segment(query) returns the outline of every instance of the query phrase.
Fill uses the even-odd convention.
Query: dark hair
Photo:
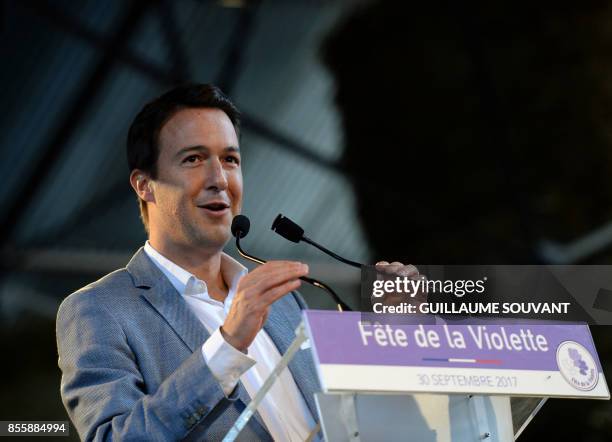
[[[137,168],[147,173],[152,177],[156,179],[157,171],[157,162],[159,155],[159,146],[158,142],[159,134],[164,124],[175,114],[182,109],[191,108],[216,108],[225,112],[231,121],[238,136],[240,132],[240,113],[236,107],[224,93],[216,86],[209,84],[186,84],[174,88],[145,105],[141,111],[137,114],[129,129],[127,140],[127,159],[130,172]],[[145,202],[139,198],[141,217],[148,232],[148,216]]]

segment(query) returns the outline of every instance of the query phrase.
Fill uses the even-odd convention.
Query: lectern
[[[438,441],[512,441],[517,438],[549,397],[610,399],[608,387],[587,325],[551,323],[531,321],[516,323],[488,320],[446,323],[442,318],[426,324],[390,324],[359,313],[305,310],[303,321],[296,331],[296,337],[278,365],[226,436],[224,441],[234,441],[276,379],[298,350],[312,352],[322,391],[315,396],[320,419],[320,432],[314,431],[311,437],[334,441],[394,441],[399,440]]]

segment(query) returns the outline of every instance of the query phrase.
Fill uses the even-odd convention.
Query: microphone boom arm
[[[330,256],[348,265],[361,269],[362,265],[363,264],[344,258],[312,240],[304,235],[301,239],[305,242],[312,245]]]
[[[327,292],[333,299],[336,302],[338,311],[351,311],[351,308],[345,303],[340,298],[330,287],[322,282],[310,277],[300,277],[299,279],[308,283]],[[243,250],[240,244],[240,235],[236,235],[236,247],[240,255],[246,259],[259,264],[265,264],[267,261],[254,256],[247,253]]]

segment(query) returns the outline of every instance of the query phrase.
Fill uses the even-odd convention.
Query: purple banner
[[[600,373],[602,369],[587,324],[566,324],[538,322],[514,324],[497,321],[483,321],[466,325],[427,324],[417,325],[364,322],[360,312],[341,312],[309,310],[304,312],[305,319],[315,353],[320,364],[341,364],[403,366],[458,367],[473,368],[558,371],[557,351],[562,343],[568,341],[581,345],[593,358]]]

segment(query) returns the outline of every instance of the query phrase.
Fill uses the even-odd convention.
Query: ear
[[[152,184],[152,180],[149,174],[138,169],[134,169],[130,174],[130,183],[132,187],[136,193],[138,197],[148,203],[155,203],[155,198]]]

